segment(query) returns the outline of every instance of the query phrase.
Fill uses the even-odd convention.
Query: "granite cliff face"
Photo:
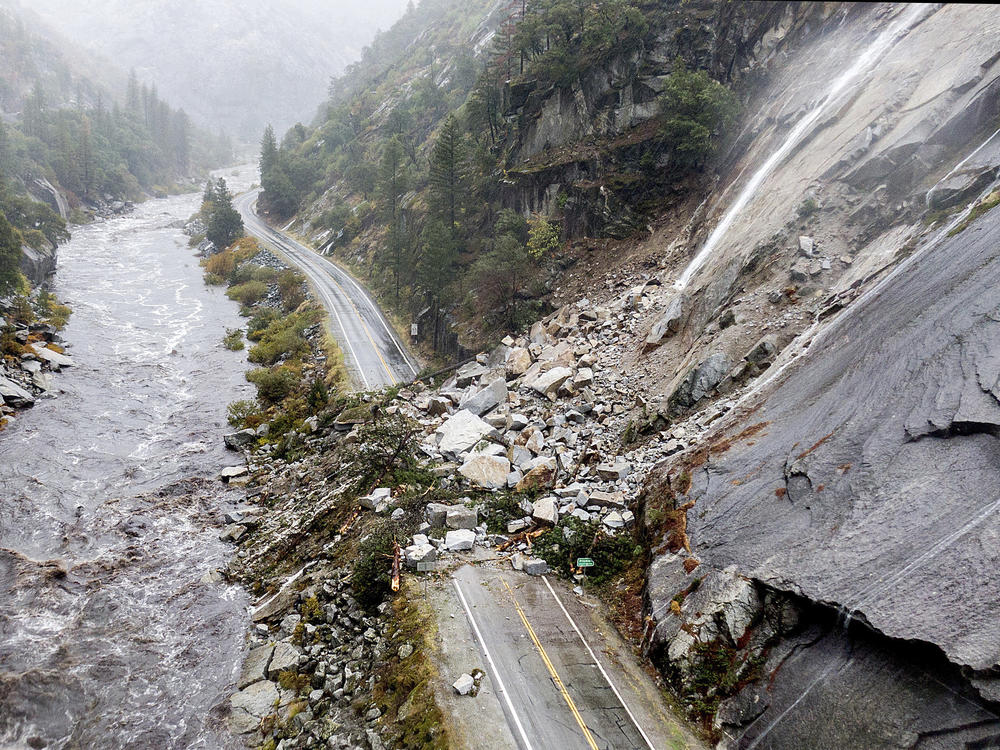
[[[997,20],[983,8],[947,6],[899,10],[875,7],[791,51],[764,85],[760,111],[748,118],[729,187],[718,191],[664,263],[671,270],[693,255],[769,154],[774,153],[829,87],[830,74],[864,55],[875,34],[905,19],[885,53],[829,106],[768,174],[686,288],[684,323],[641,360],[666,394],[675,393],[719,355],[745,363],[716,379],[678,414],[715,427],[698,443],[668,459],[651,475],[643,495],[648,529],[663,529],[662,512],[670,519],[648,572],[646,643],[651,657],[712,722],[720,748],[920,748],[993,747],[1000,743],[999,501],[994,490],[1000,465],[999,259],[1000,217],[995,215],[1000,74]],[[667,316],[677,290],[666,290],[648,326]],[[698,689],[706,670],[718,678],[712,690]],[[764,357],[751,357],[761,336],[770,337]]]

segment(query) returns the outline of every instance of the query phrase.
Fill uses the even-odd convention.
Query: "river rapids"
[[[199,194],[147,201],[127,215],[75,229],[73,239],[61,248],[55,291],[74,311],[64,335],[77,366],[54,376],[58,397],[43,399],[0,435],[0,748],[229,748],[219,711],[238,672],[247,624],[245,593],[238,587],[212,581],[205,575],[224,564],[232,551],[218,539],[220,515],[240,499],[213,478],[222,466],[238,462],[222,445],[226,403],[249,395],[242,354],[228,351],[220,344],[225,327],[239,327],[237,308],[219,288],[205,287],[197,260],[179,226],[197,209]],[[246,187],[253,172],[224,173],[234,189]]]

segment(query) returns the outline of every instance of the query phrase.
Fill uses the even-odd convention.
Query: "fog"
[[[157,85],[158,93],[176,107],[184,107],[197,123],[224,130],[243,139],[256,140],[268,122],[280,132],[297,121],[309,121],[325,97],[330,78],[356,59],[378,29],[388,28],[405,10],[408,0],[87,0],[22,0],[21,7],[35,12],[49,26],[91,52],[100,54],[125,71],[134,68],[141,82]],[[16,0],[7,3],[17,8]]]

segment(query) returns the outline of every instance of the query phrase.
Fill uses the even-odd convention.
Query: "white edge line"
[[[526,750],[534,750],[515,709],[509,693],[503,684],[500,674],[487,647],[486,642],[482,634],[460,587],[458,580],[453,578],[454,585],[466,614],[482,650],[493,673],[493,677],[499,691],[502,695],[516,726]]]
[[[616,686],[611,680],[607,672],[558,596],[549,582],[546,576],[541,576],[550,592],[568,621],[585,647],[606,681],[612,690],[650,750],[657,750],[639,723]]]
[[[331,305],[331,310],[336,318],[342,332],[344,340],[348,347],[354,360],[357,371],[366,390],[370,390],[370,385],[364,373],[363,368],[351,342],[339,313],[334,305]],[[251,199],[247,202],[248,211],[257,219],[257,215],[254,206],[255,200]],[[283,250],[278,242],[273,238],[267,238],[266,236],[261,238],[278,245],[279,250]],[[265,236],[268,233],[264,232]],[[302,264],[308,266],[309,264]]]
[[[337,264],[327,258],[316,253],[320,259],[326,262],[341,272],[371,305],[383,327],[410,370],[415,377],[419,373],[411,362],[409,357],[403,349],[395,333],[387,324],[384,314],[382,314],[379,307],[364,288],[355,280],[351,274]]]
[[[388,325],[384,315],[377,304],[368,292],[355,280],[351,274],[340,266],[318,252],[313,251],[289,237],[282,231],[275,230],[268,227],[273,232],[280,235],[284,240],[298,245],[322,264],[325,263],[338,272],[356,289],[365,301],[372,309],[395,347],[414,376],[418,375],[418,370],[414,367],[408,355],[402,347],[395,333]],[[332,273],[326,272],[332,277]]]

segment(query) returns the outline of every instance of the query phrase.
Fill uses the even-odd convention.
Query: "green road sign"
[[[577,559],[577,567],[593,567],[595,564],[594,559],[583,557]]]

